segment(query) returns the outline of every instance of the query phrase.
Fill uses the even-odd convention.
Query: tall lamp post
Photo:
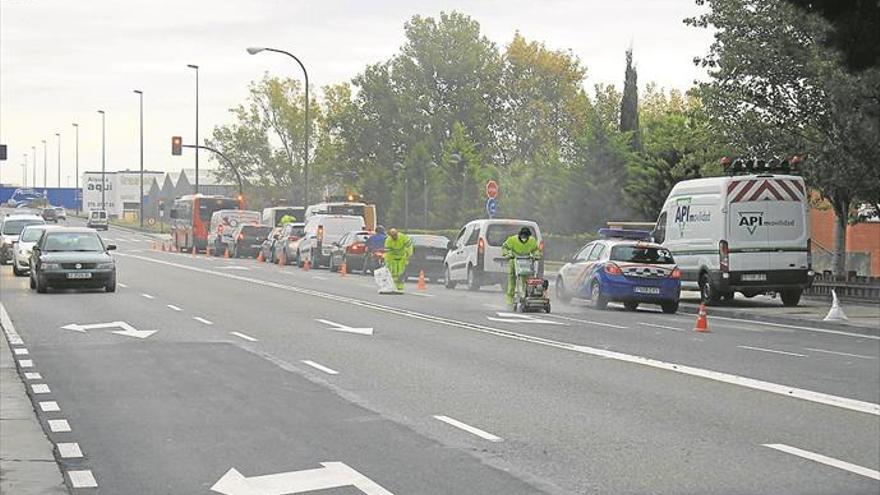
[[[36,179],[37,159],[36,150],[36,146],[31,146],[32,152],[32,181],[31,188],[37,188]]]
[[[286,51],[273,48],[257,47],[248,47],[247,52],[252,55],[265,51],[274,52],[286,55],[295,60],[303,71],[305,83],[305,123],[304,156],[304,205],[309,206],[309,146],[310,129],[309,108],[309,79],[307,70],[301,60],[294,55]]]
[[[143,142],[143,92],[140,90],[134,90],[134,93],[139,95],[140,129],[140,206],[139,217],[141,230],[144,226],[144,167]]]
[[[26,153],[22,156],[24,157],[24,161],[21,166],[22,168],[22,187],[25,188],[27,187],[27,159],[28,157]]]
[[[61,133],[55,133],[57,140],[57,158],[58,176],[57,180],[58,188],[61,188]]]
[[[44,191],[46,190],[47,186],[47,141],[45,140],[41,140],[42,143],[44,148],[44,168],[43,187]]]
[[[188,64],[187,67],[195,70],[196,77],[195,82],[195,141],[197,145],[199,142],[199,65]],[[195,194],[199,194],[199,151],[197,147],[195,150],[195,180],[194,184],[195,190]]]
[[[79,214],[80,210],[81,192],[79,189],[79,142],[79,126],[77,122],[72,124],[75,130],[75,203],[76,213]]]
[[[423,182],[424,204],[424,228],[428,230],[428,223],[429,219],[428,214],[428,177],[430,169],[434,168],[438,166],[436,162],[432,161],[426,165],[424,171]]]
[[[404,177],[404,229],[408,229],[408,175],[406,166],[400,162],[396,162],[392,165],[395,169],[402,170]]]
[[[101,209],[106,211],[105,194],[106,155],[105,138],[105,119],[106,115],[104,110],[98,110],[98,112],[101,116],[102,141],[101,152]]]

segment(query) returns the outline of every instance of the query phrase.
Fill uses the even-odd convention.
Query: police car
[[[572,260],[561,268],[556,279],[556,297],[564,303],[574,298],[589,300],[596,309],[604,309],[609,302],[622,302],[627,310],[635,310],[640,303],[659,304],[664,313],[675,313],[679,305],[681,273],[668,249],[650,241],[650,232],[619,229],[600,229],[599,233],[602,238],[588,244],[575,254]]]

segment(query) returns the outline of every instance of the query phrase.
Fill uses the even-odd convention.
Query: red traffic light
[[[182,137],[178,136],[172,136],[172,156],[178,156],[182,155],[182,149],[183,145],[182,141]]]

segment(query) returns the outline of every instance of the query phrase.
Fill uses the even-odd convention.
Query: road
[[[177,493],[282,494],[320,490],[328,495],[665,493],[877,494],[880,488],[880,339],[874,334],[710,318],[710,333],[694,333],[692,315],[664,315],[648,307],[636,312],[556,304],[552,314],[523,317],[506,313],[499,289],[449,291],[437,285],[398,296],[378,295],[370,278],[237,260],[155,251],[146,236],[113,229],[103,236],[119,246],[117,257],[120,286],[117,293],[63,291],[38,296],[6,266],[0,269],[1,302],[26,346],[31,367],[21,372],[39,372],[37,402],[55,402],[59,410],[38,411],[53,443],[77,443],[83,457],[60,458],[62,471],[89,471],[98,488],[72,488],[73,493]],[[66,420],[71,431],[51,431],[48,421]],[[87,324],[128,324],[93,329]]]

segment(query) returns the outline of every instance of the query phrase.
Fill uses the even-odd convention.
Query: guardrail
[[[880,304],[880,277],[857,276],[853,272],[844,277],[837,277],[831,274],[821,273],[817,273],[814,279],[812,287],[805,291],[805,295],[813,297],[831,297],[832,289],[836,291],[838,297],[845,299],[861,301],[872,302]]]

